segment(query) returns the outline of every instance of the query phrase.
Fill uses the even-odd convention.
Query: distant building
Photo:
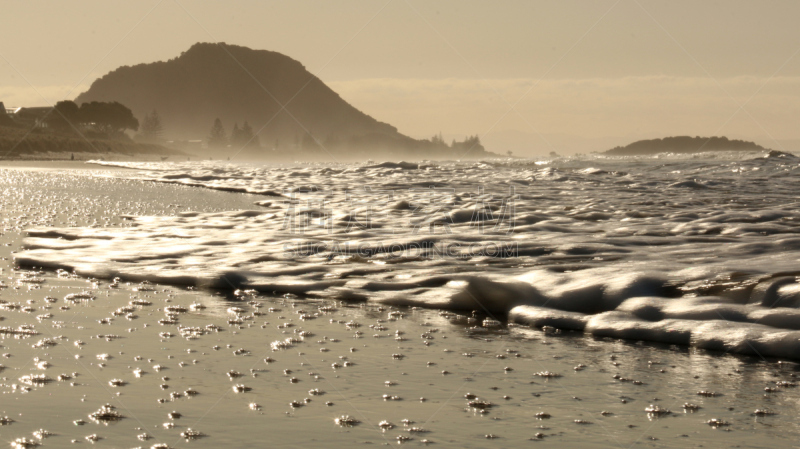
[[[3,102],[0,102],[0,111],[1,111],[10,116],[12,116],[17,113],[20,109],[23,109],[20,107],[11,107],[5,106]]]
[[[199,149],[203,148],[204,142],[203,140],[198,139],[196,140],[172,140],[164,142],[166,145],[171,146],[175,148],[191,150],[194,149]]]
[[[48,114],[52,111],[53,107],[47,106],[49,107],[28,107],[14,108],[14,111],[10,113],[17,123],[38,128],[46,128],[47,124],[45,120]]]

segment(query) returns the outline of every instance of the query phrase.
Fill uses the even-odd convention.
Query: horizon
[[[785,0],[760,7],[744,1],[728,2],[724,7],[686,2],[611,1],[586,4],[574,2],[504,2],[498,8],[447,1],[429,5],[420,2],[394,1],[375,3],[352,0],[331,5],[236,2],[224,6],[157,1],[120,6],[85,1],[79,8],[56,3],[8,5],[9,15],[18,18],[0,31],[5,38],[0,48],[0,100],[8,106],[42,106],[79,96],[99,77],[119,67],[172,59],[197,42],[217,42],[279,52],[296,60],[359,110],[419,140],[440,133],[447,140],[478,134],[489,151],[525,156],[598,151],[639,140],[678,135],[725,136],[784,151],[800,150],[800,133],[793,125],[799,108],[800,60],[797,56],[800,32],[789,24],[800,10],[800,5]]]

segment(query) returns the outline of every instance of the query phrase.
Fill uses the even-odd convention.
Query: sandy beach
[[[121,215],[173,216],[185,211],[216,212],[256,208],[261,196],[96,176],[110,169],[76,162],[3,162],[0,166],[0,234],[0,344],[1,440],[15,447],[90,445],[97,447],[323,447],[359,444],[403,444],[451,447],[791,447],[800,435],[794,420],[798,413],[797,363],[651,343],[601,338],[552,328],[536,329],[494,321],[488,315],[248,292],[218,291],[106,279],[87,279],[64,272],[15,267],[14,254],[20,250],[25,230],[34,227],[128,227]]]

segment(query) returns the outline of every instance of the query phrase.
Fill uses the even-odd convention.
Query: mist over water
[[[800,216],[797,199],[799,159],[789,154],[737,152],[678,156],[465,162],[262,165],[214,162],[160,163],[102,163],[136,170],[109,172],[107,176],[263,195],[252,209],[210,213],[184,212],[177,217],[131,216],[131,228],[32,228],[16,261],[22,265],[73,269],[82,275],[226,289],[251,289],[270,293],[461,310],[475,310],[500,320],[584,331],[593,335],[681,344],[722,351],[794,358],[800,353],[800,284],[797,280],[800,251]]]

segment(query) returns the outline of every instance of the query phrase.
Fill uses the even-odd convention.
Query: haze
[[[196,42],[221,42],[281,52],[299,61],[357,108],[413,137],[426,138],[440,132],[447,139],[479,134],[490,151],[527,155],[599,151],[637,139],[681,135],[724,135],[783,150],[800,150],[800,133],[796,125],[800,110],[800,29],[796,25],[800,3],[792,1],[657,2],[641,0],[575,1],[430,2],[401,0],[315,2],[307,1],[253,1],[199,2],[164,0],[158,1],[4,2],[5,22],[0,28],[0,99],[8,106],[48,105],[63,99],[73,99],[99,77],[117,67],[174,58]]]

